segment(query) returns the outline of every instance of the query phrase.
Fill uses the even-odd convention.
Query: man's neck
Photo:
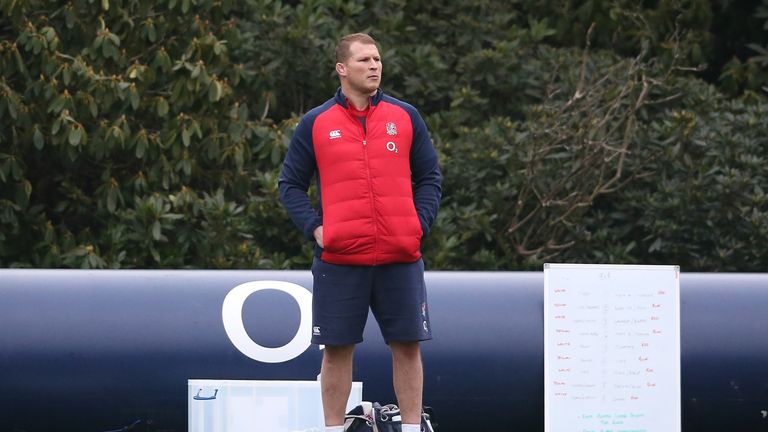
[[[349,91],[342,87],[342,93],[346,96],[347,100],[351,103],[353,107],[361,111],[366,109],[368,106],[370,97],[376,93],[368,94],[363,94],[355,92]]]

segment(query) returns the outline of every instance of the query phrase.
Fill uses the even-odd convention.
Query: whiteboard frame
[[[558,430],[553,430],[550,421],[550,392],[548,392],[550,380],[550,343],[549,339],[550,329],[550,306],[551,302],[550,293],[550,275],[549,270],[567,269],[580,270],[597,270],[604,269],[612,271],[670,271],[674,277],[674,284],[675,320],[673,327],[675,332],[673,341],[676,361],[673,366],[673,370],[676,380],[674,388],[677,394],[677,403],[673,413],[676,418],[677,429],[670,431],[659,431],[651,430],[647,432],[682,432],[681,399],[681,364],[680,295],[680,267],[676,265],[641,265],[619,264],[583,264],[561,263],[545,263],[543,267],[544,277],[544,302],[543,306],[544,330],[544,432],[565,432]]]

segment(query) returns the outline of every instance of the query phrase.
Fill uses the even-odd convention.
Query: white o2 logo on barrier
[[[228,293],[223,302],[222,309],[222,318],[225,330],[229,338],[236,348],[251,359],[267,363],[281,363],[294,359],[303,353],[311,344],[312,304],[312,294],[302,286],[293,283],[281,281],[252,281],[237,286]],[[242,317],[242,309],[247,298],[252,294],[262,290],[275,290],[283,292],[291,296],[298,304],[300,311],[300,323],[296,334],[290,342],[283,346],[272,348],[261,346],[250,338],[245,329]]]

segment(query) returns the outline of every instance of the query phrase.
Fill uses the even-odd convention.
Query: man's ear
[[[342,63],[336,63],[336,64],[335,68],[338,75],[341,76],[346,76],[347,74],[345,65]]]

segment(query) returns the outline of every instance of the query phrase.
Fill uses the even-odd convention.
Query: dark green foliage
[[[766,114],[768,0],[753,6],[713,0],[624,1],[443,1],[439,2],[316,0],[285,2],[274,0],[73,0],[65,3],[39,0],[0,0],[0,266],[115,268],[299,268],[308,266],[312,251],[279,205],[276,185],[281,162],[299,115],[329,98],[338,84],[333,72],[335,40],[343,34],[365,30],[380,41],[384,63],[384,90],[417,106],[428,122],[445,175],[443,208],[424,252],[433,269],[538,269],[543,261],[657,263],[680,264],[684,270],[764,270],[767,257],[762,244],[768,235],[767,179],[763,168],[768,152]]]
[[[670,110],[664,121],[653,125],[649,145],[663,151],[651,174],[607,202],[597,204],[599,209],[590,216],[588,223],[596,232],[595,237],[581,246],[572,256],[576,258],[579,253],[590,254],[597,260],[620,260],[648,263],[682,262],[694,269],[728,271],[764,271],[768,256],[764,243],[768,235],[768,198],[765,193],[768,178],[765,171],[768,129],[764,120],[768,110],[767,101],[729,100],[710,100],[709,108],[695,111],[690,109]],[[713,91],[700,84],[687,90],[703,94]],[[624,244],[624,250],[615,246]]]
[[[244,43],[234,17],[245,12],[232,1],[172,0],[163,2],[79,0],[67,3],[31,1],[1,3],[12,24],[4,29],[0,114],[4,126],[0,134],[0,203],[2,238],[0,245],[0,264],[17,266],[118,267],[270,267],[287,265],[288,255],[300,252],[280,228],[291,228],[274,214],[280,211],[274,195],[275,168],[283,155],[292,126],[255,118],[251,111],[259,105],[261,94],[251,95],[248,83],[254,73],[230,54]]]

